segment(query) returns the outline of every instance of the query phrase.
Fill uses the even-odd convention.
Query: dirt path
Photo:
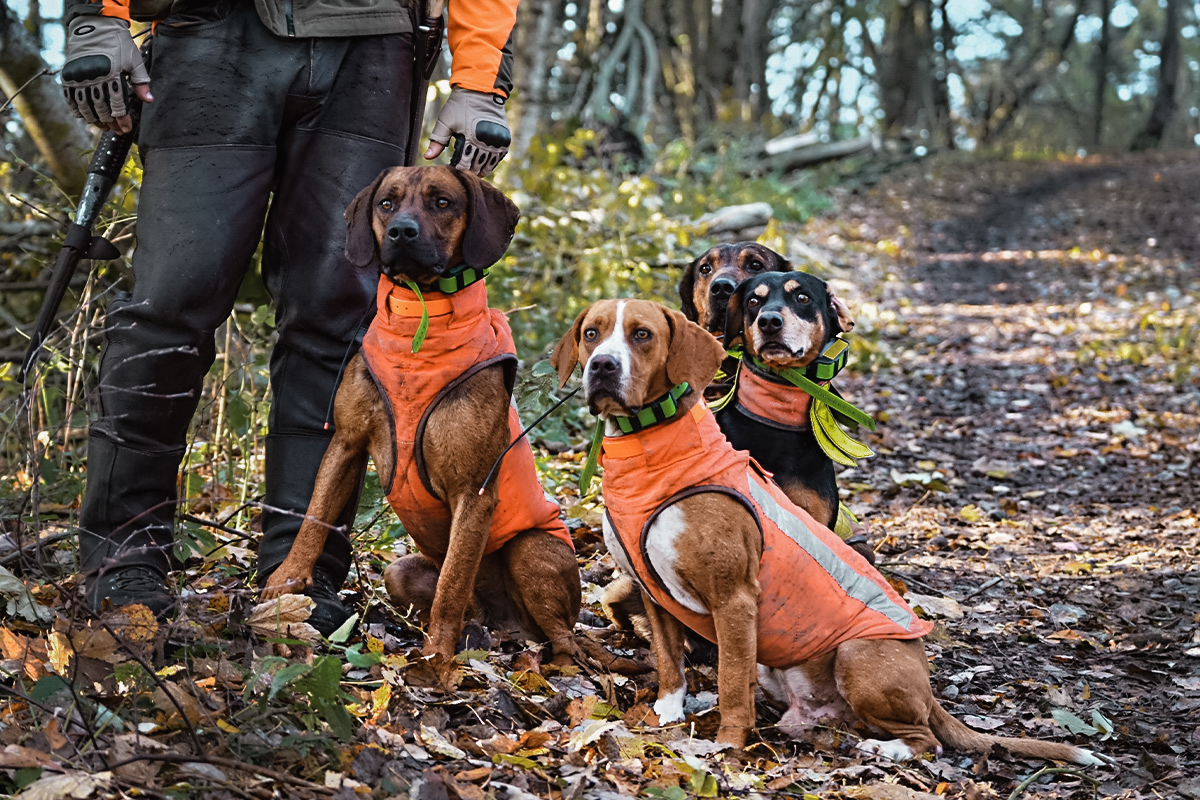
[[[847,394],[886,421],[878,440],[882,456],[842,479],[853,504],[885,538],[881,561],[914,592],[953,599],[928,602],[946,625],[933,682],[954,713],[1001,732],[1062,737],[1051,715],[1078,727],[1063,711],[1100,730],[1085,739],[1116,761],[1113,769],[1096,771],[1101,796],[1200,798],[1200,509],[1200,359],[1200,157],[1190,154],[1083,163],[969,163],[949,159],[921,164],[892,176],[865,196],[843,196],[834,215],[808,226],[809,242],[836,254],[876,363],[873,373],[842,382]],[[1016,775],[1007,759],[983,764],[952,758],[938,764],[949,782],[984,781],[998,788]],[[1026,795],[1091,796],[1091,787],[1070,776],[1058,776],[1051,785],[1029,788]]]

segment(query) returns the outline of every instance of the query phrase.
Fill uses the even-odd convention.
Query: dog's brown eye
[[[752,297],[747,300],[746,304],[748,308],[755,308],[761,305],[761,300],[756,297]]]
[[[389,199],[385,199],[379,202],[379,207],[385,211],[389,211],[393,209],[394,203]]]
[[[802,305],[810,303],[811,298],[807,295],[799,292],[796,296],[796,300]]]
[[[712,270],[712,266],[705,264],[699,267],[698,272],[703,275],[711,274]]]
[[[752,271],[760,271],[764,268],[764,264],[760,261],[756,259],[751,261],[748,268]]]
[[[586,328],[583,333],[583,338],[588,341],[592,341],[596,339],[598,335],[598,331],[594,328]]]
[[[449,208],[451,202],[446,198],[438,198],[435,202],[436,206],[441,209]]]
[[[640,328],[635,330],[633,335],[635,340],[642,341],[648,340],[651,336],[651,333],[648,329]]]

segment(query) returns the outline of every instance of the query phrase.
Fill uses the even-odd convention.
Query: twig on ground
[[[46,546],[71,537],[73,533],[69,531],[52,534],[22,545],[12,552],[0,557],[0,566],[6,566],[22,558],[28,551]]]
[[[143,753],[106,766],[110,770],[114,770],[122,766],[143,761],[158,761],[170,763],[205,763],[213,766],[227,768],[264,776],[275,780],[322,794],[333,794],[333,790],[329,788],[279,770],[248,763],[234,759],[207,755],[190,755],[179,753]]]
[[[1009,796],[1007,800],[1017,800],[1026,790],[1030,786],[1042,777],[1053,774],[1064,774],[1073,776],[1089,782],[1096,788],[1101,784],[1100,780],[1092,777],[1075,768],[1059,767],[1043,767],[1020,783]]]

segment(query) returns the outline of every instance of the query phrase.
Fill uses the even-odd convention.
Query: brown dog
[[[791,271],[793,267],[787,259],[769,248],[755,242],[742,242],[730,244],[719,244],[709,249],[685,268],[678,287],[682,311],[686,318],[718,336],[724,332],[727,303],[736,288],[743,280],[762,273]]]
[[[748,456],[728,444],[697,391],[683,392],[682,382],[703,387],[716,371],[725,351],[708,332],[659,304],[634,300],[604,300],[584,309],[551,357],[564,385],[580,363],[589,408],[605,421],[604,458],[605,540],[617,563],[642,584],[659,672],[659,695],[654,707],[663,724],[682,720],[686,684],[682,668],[683,625],[717,642],[721,725],[717,742],[742,747],[754,722],[756,663],[771,666],[791,705],[782,725],[795,728],[838,714],[894,735],[895,741],[863,740],[861,750],[904,760],[941,746],[984,752],[998,744],[1017,754],[1098,764],[1090,752],[1062,744],[992,736],[972,731],[949,715],[933,698],[921,637],[928,630],[870,565],[752,468]]]
[[[399,608],[411,607],[429,624],[425,654],[452,657],[469,607],[492,627],[515,629],[528,638],[550,641],[559,663],[578,653],[572,630],[582,602],[580,579],[570,539],[554,505],[541,492],[528,442],[521,441],[504,458],[496,477],[482,490],[487,475],[521,427],[510,404],[516,356],[505,316],[487,308],[482,273],[504,255],[520,212],[501,192],[472,174],[443,166],[389,169],[359,193],[346,212],[348,260],[363,267],[375,263],[381,271],[378,312],[358,354],[350,362],[333,404],[336,430],[320,468],[307,516],[287,559],[272,575],[263,593],[266,598],[303,590],[309,583],[329,525],[357,485],[370,455],[393,507],[421,552],[400,558],[385,571],[386,589]],[[421,296],[405,288],[409,281],[422,288]],[[429,333],[421,344],[419,330],[427,324]]]

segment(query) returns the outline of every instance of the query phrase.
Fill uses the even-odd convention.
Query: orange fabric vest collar
[[[687,606],[669,592],[646,548],[647,537],[657,515],[676,501],[698,492],[719,492],[734,498],[754,516],[764,538],[759,570],[758,661],[769,666],[786,667],[828,652],[849,639],[914,639],[927,634],[933,625],[919,619],[879,573],[831,531],[793,504],[744,452],[736,450],[727,442],[711,412],[701,403],[672,422],[657,425],[635,434],[603,439],[603,488],[607,519],[606,541],[619,565],[634,576],[657,603],[698,634],[716,642],[712,615]]]
[[[803,430],[811,427],[809,416],[812,398],[807,392],[789,383],[772,380],[744,360],[740,364],[735,389],[735,402],[738,408],[749,416],[766,425],[783,430]]]
[[[477,282],[451,295],[433,291],[423,294],[430,319],[427,337],[417,354],[412,352],[412,339],[421,321],[421,305],[413,292],[382,277],[377,290],[377,314],[362,342],[362,355],[392,419],[395,468],[391,483],[384,487],[390,504],[421,552],[439,563],[445,558],[452,514],[443,499],[436,495],[426,472],[421,446],[426,420],[447,392],[482,369],[499,364],[507,368],[510,392],[516,365],[515,344],[504,313],[488,308],[485,282]],[[523,530],[542,530],[574,547],[555,503],[546,497],[537,475],[532,450],[527,440],[522,440],[505,455],[497,476],[499,496],[485,553],[494,552]],[[509,407],[510,441],[521,432],[521,424],[515,408]]]

